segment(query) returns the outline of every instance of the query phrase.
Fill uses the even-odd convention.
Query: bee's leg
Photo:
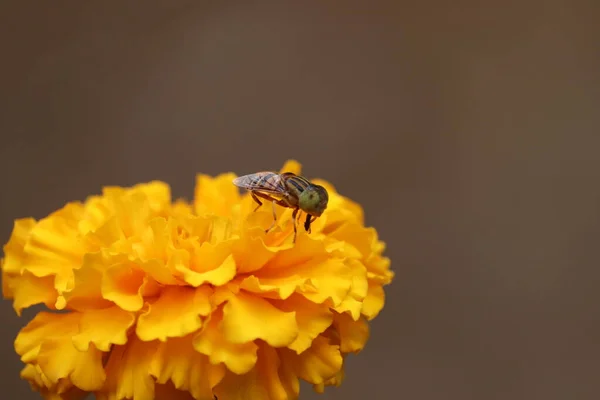
[[[292,214],[293,223],[294,229],[293,243],[295,243],[297,234],[297,217],[299,210],[299,208],[295,208]]]
[[[275,225],[277,220],[277,217],[275,207],[276,201],[274,200],[273,199],[272,204],[273,221],[270,227],[264,232],[268,233]]]
[[[255,208],[253,212],[255,212],[261,207],[263,203],[261,202],[254,192],[250,192],[251,195],[253,199],[256,203],[258,203],[257,207]]]
[[[309,213],[308,215],[307,213],[304,225],[305,230],[310,234],[311,232],[311,226],[310,226],[313,220],[312,221],[312,217]]]

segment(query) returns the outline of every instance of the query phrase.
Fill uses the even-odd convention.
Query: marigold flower
[[[109,187],[82,202],[72,202],[39,221],[29,218],[17,220],[2,259],[3,296],[12,300],[16,313],[36,304],[44,304],[49,310],[38,313],[17,335],[14,346],[25,366],[20,375],[47,399],[80,399],[93,392],[98,400],[196,399],[201,400],[279,400],[299,398],[299,379],[311,383],[317,392],[342,383],[345,356],[362,350],[369,336],[368,321],[376,317],[384,305],[384,285],[391,283],[390,260],[382,255],[385,247],[374,228],[365,228],[362,207],[340,194],[327,182],[315,180],[329,190],[329,208],[313,225],[311,235],[300,229],[295,245],[290,240],[293,233],[291,210],[278,207],[277,227],[265,234],[273,219],[270,206],[254,211],[252,199],[231,184],[236,175],[228,173],[215,177],[198,175],[194,201],[190,204],[180,200],[172,202],[168,185],[156,181],[127,188]],[[300,173],[300,164],[289,160],[282,169]]]

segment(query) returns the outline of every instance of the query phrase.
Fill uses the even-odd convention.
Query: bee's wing
[[[252,191],[258,191],[281,195],[286,193],[286,187],[280,175],[272,172],[258,172],[260,173],[251,174],[238,177],[233,180],[233,184],[241,188]]]

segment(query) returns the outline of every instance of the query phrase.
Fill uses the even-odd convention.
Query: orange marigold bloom
[[[297,241],[292,244],[291,210],[278,207],[277,227],[265,234],[273,219],[270,206],[253,212],[255,205],[248,194],[240,194],[232,182],[236,175],[229,173],[214,177],[198,175],[194,202],[172,201],[168,185],[157,181],[128,188],[108,187],[98,196],[89,197],[85,202],[72,202],[39,221],[29,218],[17,220],[2,261],[3,297],[12,299],[16,314],[35,304],[44,304],[49,310],[38,313],[16,337],[15,348],[25,366],[20,375],[47,399],[80,399],[92,392],[100,400],[194,399],[199,400],[273,400],[298,399],[300,379],[308,382],[320,393],[325,386],[341,384],[345,355],[362,350],[369,336],[368,322],[384,308],[384,285],[391,283],[390,260],[382,255],[384,247],[375,230],[364,226],[362,207],[337,193],[328,182],[314,180],[329,191],[329,209],[313,223],[311,235],[299,229]],[[300,164],[289,160],[282,170],[300,173]]]

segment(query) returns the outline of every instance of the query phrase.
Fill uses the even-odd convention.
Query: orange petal
[[[288,159],[284,164],[280,171],[280,173],[291,172],[299,176],[302,172],[302,165],[297,161],[293,159]]]
[[[279,353],[283,364],[288,363],[292,366],[298,377],[312,384],[320,384],[325,382],[339,372],[343,366],[343,359],[340,353],[339,346],[330,344],[328,339],[322,336],[318,336],[313,342],[312,347],[299,355],[287,349],[279,349]]]
[[[154,400],[195,400],[193,396],[187,391],[180,390],[176,389],[172,382],[170,380],[165,384],[155,384],[155,396]],[[214,396],[209,399],[214,400]]]
[[[295,312],[284,312],[274,306],[266,300],[258,297],[240,292],[235,296],[231,297],[223,309],[223,333],[230,342],[241,344],[260,339],[275,347],[288,346],[298,337],[298,326],[295,317]]]
[[[366,276],[366,268],[360,261],[353,259],[346,260],[346,264],[351,270],[351,286],[347,295],[339,305],[335,309],[338,313],[348,312],[354,320],[358,320],[360,317],[363,305],[363,301],[367,294],[368,288],[368,282]]]
[[[120,261],[105,269],[101,287],[102,295],[104,298],[113,302],[125,310],[130,311],[138,311],[144,306],[144,294],[149,295],[158,293],[158,288],[155,282],[148,279],[144,271],[137,265],[128,261]]]
[[[206,272],[197,272],[181,264],[175,267],[177,271],[181,274],[184,280],[190,285],[196,287],[208,283],[217,286],[223,285],[230,281],[236,275],[236,268],[235,261],[232,255],[228,255],[217,267]],[[210,244],[204,243],[206,244],[210,246]]]
[[[54,277],[48,276],[39,278],[27,271],[23,271],[23,274],[18,276],[7,276],[3,277],[3,281],[10,289],[13,300],[13,307],[17,315],[21,316],[22,310],[36,304],[44,304],[49,308],[53,308],[57,298],[57,293],[54,287]]]
[[[159,345],[150,367],[150,374],[156,378],[158,384],[164,384],[171,381],[176,389],[190,392],[194,399],[213,399],[213,389],[222,379],[225,373],[225,369],[224,364],[212,365],[206,355],[196,352],[192,345],[192,337],[190,335],[180,338],[172,338],[165,342]]]
[[[21,356],[21,361],[25,363],[35,362],[41,346],[45,340],[55,337],[61,337],[76,333],[78,328],[78,323],[82,315],[78,313],[57,314],[46,312],[40,312],[20,331],[16,338],[14,343],[16,352]]]
[[[84,256],[82,267],[74,271],[74,286],[72,290],[64,295],[66,301],[71,309],[82,310],[93,308],[99,308],[110,307],[113,303],[102,297],[102,281],[103,271],[110,262],[110,257],[102,253],[89,253]]]
[[[212,313],[209,320],[203,328],[193,339],[193,345],[196,351],[209,357],[211,364],[215,365],[221,363],[225,364],[228,369],[236,374],[243,374],[248,372],[255,364],[257,360],[257,345],[253,342],[241,344],[232,343],[226,339],[221,328],[222,314],[221,307]]]
[[[196,184],[194,200],[195,211],[198,215],[213,214],[221,216],[230,216],[233,208],[239,201],[240,199],[239,189],[233,184],[233,180],[237,176],[232,173],[226,173],[213,178],[203,174],[199,174],[196,179]]]
[[[113,344],[120,345],[126,344],[128,339],[127,334],[128,330],[135,322],[135,315],[114,306],[109,308],[96,310],[88,310],[82,313],[81,319],[79,323],[79,332],[72,338],[74,346],[80,351],[86,351],[92,343],[100,351],[108,352]]]
[[[340,346],[341,353],[357,353],[363,349],[369,337],[369,326],[365,319],[362,318],[356,322],[348,314],[336,314],[334,318],[334,324],[339,334]]]
[[[4,257],[2,265],[2,269],[4,273],[10,273],[14,274],[19,273],[26,257],[24,250],[24,247],[29,237],[31,231],[37,223],[33,218],[25,218],[23,219],[17,219],[14,223],[13,229],[9,240],[3,248],[4,252]]]
[[[287,347],[299,353],[301,353],[310,347],[314,339],[320,334],[330,327],[333,321],[333,315],[329,308],[314,303],[299,295],[295,294],[285,301],[273,301],[273,304],[284,311],[295,311],[299,333],[296,339]]]
[[[102,360],[102,353],[93,346],[91,346],[84,352],[78,351],[74,346],[69,336],[55,337],[44,341],[39,351],[38,358],[38,363],[45,376],[53,382],[58,382],[62,379],[69,378],[73,385],[85,391],[92,391],[101,388],[106,378],[103,367]]]
[[[211,289],[205,286],[196,289],[187,287],[166,287],[160,296],[154,303],[150,304],[147,311],[142,313],[139,317],[136,329],[137,336],[144,341],[160,340],[164,341],[172,337],[182,337],[201,328],[203,323],[200,316],[208,316],[211,311],[210,301]]]
[[[155,383],[153,378],[150,374],[150,366],[159,342],[144,342],[132,336],[127,345],[121,346],[114,346],[110,354],[105,368],[107,377],[104,387],[99,391],[95,393],[97,400],[120,400],[125,399],[154,400],[155,390]]]
[[[289,397],[288,387],[294,386],[292,382],[284,382],[280,376],[278,371],[280,363],[275,349],[265,345],[260,345],[258,361],[256,367],[244,375],[238,375],[228,372],[222,382],[216,387],[215,392],[219,399],[242,400],[250,399],[255,400],[286,400],[295,398],[297,397]]]
[[[375,318],[383,308],[385,303],[385,293],[383,289],[379,284],[370,282],[369,284],[367,296],[365,298],[363,302],[362,313],[369,321]]]
[[[237,265],[238,274],[249,273],[258,270],[268,263],[277,253],[278,249],[266,245],[264,240],[265,236],[265,231],[261,228],[254,228],[244,231],[239,240],[235,242],[232,252]]]

